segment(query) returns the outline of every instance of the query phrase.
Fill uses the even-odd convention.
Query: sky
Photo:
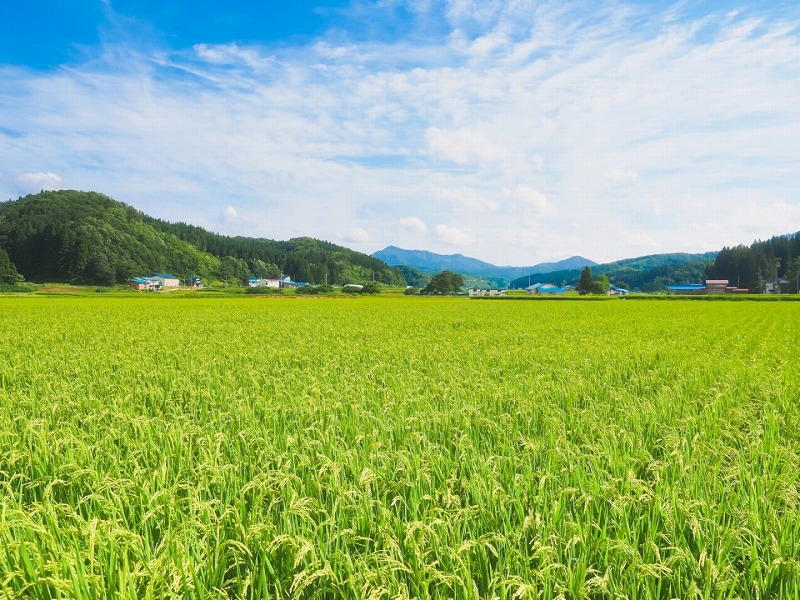
[[[796,1],[516,0],[293,0],[289,2],[242,0],[30,0],[5,3],[0,21],[0,201],[55,188],[99,191],[155,217],[198,225],[219,233],[281,239],[308,235],[369,253],[390,245],[448,254],[459,253],[502,265],[528,265],[579,255],[601,262],[663,252],[703,252],[800,230],[800,6]]]

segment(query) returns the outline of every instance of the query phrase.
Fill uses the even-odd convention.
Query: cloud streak
[[[342,240],[365,252],[404,242],[436,251],[469,244],[469,254],[503,264],[528,264],[578,253],[600,261],[665,251],[701,251],[795,230],[800,182],[800,107],[800,36],[797,9],[688,14],[679,5],[658,11],[641,4],[603,3],[590,12],[583,3],[455,0],[446,4],[410,3],[419,31],[385,42],[331,34],[297,46],[247,44],[237,39],[220,45],[201,40],[187,48],[140,46],[111,39],[87,61],[48,71],[32,71],[12,65],[0,66],[0,152],[5,158],[0,194],[8,198],[53,186],[100,190],[156,216],[195,223],[225,233],[284,238],[303,235]],[[385,19],[380,7],[364,6],[362,18]],[[433,35],[421,24],[439,23]],[[219,218],[235,205],[236,217]]]

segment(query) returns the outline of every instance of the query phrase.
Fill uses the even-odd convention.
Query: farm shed
[[[680,284],[678,285],[672,285],[668,286],[668,293],[675,295],[702,295],[706,293],[706,286],[703,284]]]
[[[725,279],[726,280],[706,280],[706,293],[711,294],[725,294],[728,290],[729,280]]]
[[[607,291],[607,295],[612,296],[620,295],[623,296],[628,294],[629,290],[615,285],[611,285],[609,290]]]
[[[169,288],[176,288],[180,286],[180,282],[179,278],[173,275],[164,273],[158,273],[154,275],[154,278],[160,281],[162,287]]]
[[[142,278],[137,278],[135,277],[130,280],[129,284],[132,289],[139,291],[149,291],[151,288],[151,284],[146,280]]]

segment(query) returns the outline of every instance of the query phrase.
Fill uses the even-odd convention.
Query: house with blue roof
[[[132,289],[139,291],[150,291],[151,284],[146,280],[142,278],[135,277],[130,280],[129,284]]]
[[[566,288],[559,287],[551,283],[536,283],[525,288],[528,293],[532,295],[542,294],[543,295],[558,295],[566,293]]]
[[[668,293],[675,295],[701,295],[705,294],[707,289],[705,284],[677,284],[668,286]]]

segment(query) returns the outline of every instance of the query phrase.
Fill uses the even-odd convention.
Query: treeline
[[[261,238],[223,236],[185,223],[170,223],[145,216],[147,222],[157,229],[173,235],[200,250],[216,256],[232,258],[239,262],[240,268],[253,264],[258,265],[250,270],[255,271],[263,265],[276,266],[281,273],[292,276],[294,280],[325,284],[365,283],[374,281],[394,285],[404,285],[405,281],[401,273],[380,260],[335,244],[306,237],[296,238],[286,241],[278,241]]]
[[[250,277],[274,277],[285,274],[302,281],[333,284],[379,282],[396,285],[405,284],[402,275],[381,261],[336,245],[307,238],[278,242],[271,240],[221,236],[190,225],[167,223],[147,216],[132,207],[99,193],[65,190],[44,192],[0,204],[0,245],[19,274],[33,282],[56,281],[107,285],[126,282],[132,277],[166,271],[182,278],[198,275],[209,280],[239,282]]]
[[[718,254],[713,264],[708,271],[708,277],[712,279],[727,279],[733,285],[748,289],[752,292],[757,293],[764,291],[764,287],[767,282],[780,278],[791,282],[795,291],[800,277],[800,232],[788,235],[777,236],[765,241],[756,241],[748,247],[743,245],[723,248]]]

